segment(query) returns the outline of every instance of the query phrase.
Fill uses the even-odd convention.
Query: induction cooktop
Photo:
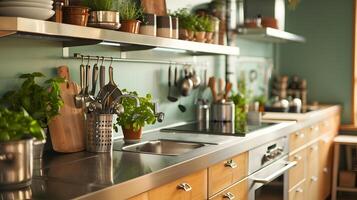
[[[229,122],[211,122],[207,123],[201,122],[194,122],[196,123],[192,123],[184,125],[173,127],[171,128],[161,129],[162,132],[171,132],[194,133],[203,134],[222,135],[237,136],[244,137],[245,135],[250,133],[259,129],[265,128],[273,125],[277,123],[266,123],[254,124],[240,123],[240,124]]]

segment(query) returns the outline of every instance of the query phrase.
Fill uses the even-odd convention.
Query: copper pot
[[[124,20],[122,21],[121,22],[121,26],[119,30],[120,31],[132,33],[138,34],[139,33],[140,25],[141,22],[138,20]]]
[[[76,25],[83,26],[87,26],[88,18],[89,14],[88,13],[89,9],[88,7],[78,6],[66,6],[64,7],[63,8],[63,23],[71,24]]]
[[[124,140],[140,140],[142,135],[142,128],[138,129],[140,130],[134,131],[133,128],[125,129],[127,128],[122,127],[124,138]]]

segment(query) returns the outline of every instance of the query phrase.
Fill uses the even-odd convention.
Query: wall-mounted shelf
[[[276,43],[291,42],[304,42],[306,41],[304,37],[291,33],[276,29],[272,28],[239,28],[238,33],[238,37],[240,38],[259,41],[270,42]]]
[[[15,17],[0,17],[0,37],[9,36],[14,36],[36,38],[59,41],[62,41],[64,47],[87,45],[92,45],[102,43],[102,42],[114,44],[124,51],[153,49],[158,47],[162,48],[189,51],[188,52],[195,54],[205,54],[228,55],[239,55],[239,48],[227,46],[203,43],[188,41],[166,38],[143,35],[96,28],[71,25],[39,20]]]

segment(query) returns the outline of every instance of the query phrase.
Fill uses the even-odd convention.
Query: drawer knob
[[[228,160],[224,165],[225,167],[229,167],[233,169],[238,167],[238,165],[232,160]]]
[[[187,183],[182,183],[178,185],[177,188],[181,190],[185,190],[183,191],[187,192],[192,190],[192,187]]]
[[[305,134],[302,132],[297,132],[294,134],[298,137],[303,138],[305,137]]]
[[[224,197],[222,198],[226,199],[231,200],[235,199],[235,195],[233,193],[229,192],[228,192],[222,196]]]
[[[298,193],[302,193],[303,191],[303,189],[301,188],[297,188],[296,191]]]
[[[324,173],[328,173],[328,168],[326,167],[322,169],[324,170],[323,171]]]
[[[314,145],[310,147],[311,151],[315,151],[318,150],[318,146],[316,145]]]
[[[314,183],[315,182],[318,180],[318,177],[314,176],[312,176],[311,179]]]
[[[294,157],[295,160],[302,160],[302,156],[296,155]]]

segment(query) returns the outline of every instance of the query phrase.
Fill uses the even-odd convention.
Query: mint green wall
[[[350,123],[351,105],[352,48],[353,7],[353,0],[345,0],[341,1],[331,0],[303,0],[295,11],[287,11],[286,30],[305,36],[308,41],[304,44],[285,44],[280,46],[280,73],[291,75],[296,74],[306,78],[308,82],[308,99],[311,101],[318,101],[322,103],[340,103],[343,107],[342,121],[345,123]]]

